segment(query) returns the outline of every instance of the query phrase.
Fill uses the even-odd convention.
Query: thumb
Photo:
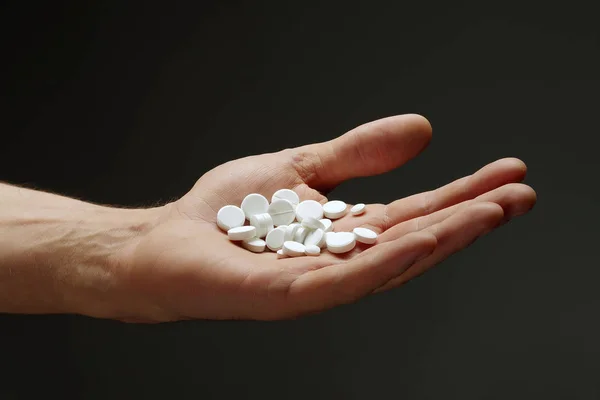
[[[402,165],[420,153],[428,144],[431,138],[431,126],[427,119],[415,113],[384,118],[359,126],[341,136],[326,142],[307,145],[292,149],[292,163],[302,180],[310,187],[323,191],[328,191],[344,181],[352,178],[376,175],[389,171]]]

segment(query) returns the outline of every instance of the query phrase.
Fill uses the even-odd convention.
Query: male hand
[[[274,252],[252,253],[229,241],[227,235],[216,226],[216,212],[227,204],[239,205],[247,193],[260,193],[269,199],[277,189],[290,188],[297,192],[302,200],[313,199],[325,204],[327,193],[339,184],[351,178],[380,174],[400,166],[420,153],[431,139],[431,127],[427,120],[417,115],[403,115],[378,120],[361,126],[331,141],[230,161],[206,173],[184,197],[162,208],[159,221],[151,231],[136,238],[135,243],[128,247],[122,262],[123,301],[131,305],[130,316],[119,316],[122,320],[154,322],[184,319],[283,319],[316,312],[357,300],[370,294],[394,288],[415,277],[509,220],[530,210],[536,201],[536,194],[530,187],[520,183],[525,176],[526,166],[520,160],[509,158],[496,161],[474,173],[440,188],[384,204],[368,204],[365,215],[344,217],[334,221],[334,231],[349,231],[358,226],[368,227],[379,234],[377,244],[370,246],[357,245],[353,251],[338,256],[323,250],[320,256],[278,259]]]

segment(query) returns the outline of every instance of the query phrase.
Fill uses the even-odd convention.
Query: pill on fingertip
[[[242,241],[242,246],[246,249],[256,253],[260,253],[264,251],[265,249],[265,245],[266,245],[265,241],[259,238],[254,238]]]
[[[265,197],[257,193],[253,193],[246,196],[243,200],[241,204],[241,208],[244,212],[246,219],[249,220],[252,215],[267,213],[269,205],[268,201]]]
[[[277,228],[270,231],[266,236],[266,244],[269,249],[273,251],[279,250],[283,246],[285,234],[285,230]]]
[[[305,246],[301,243],[300,243],[293,241],[287,241],[283,243],[282,251],[283,249],[283,254],[292,257],[302,256],[305,255]]]
[[[332,234],[328,234],[326,241],[328,251],[335,254],[345,253],[351,251],[355,247],[356,243],[356,239],[354,233],[350,232],[337,232]]]
[[[287,225],[293,222],[296,216],[294,207],[291,202],[287,200],[279,199],[271,203],[268,208],[268,214],[271,215],[274,226]]]
[[[355,236],[357,241],[364,244],[373,244],[375,243],[378,236],[377,233],[370,229],[361,227],[356,227],[358,228],[354,228],[353,232]]]
[[[298,205],[299,203],[299,197],[293,190],[287,189],[280,189],[275,192],[272,197],[271,200],[272,203],[278,200],[286,200],[290,202],[294,207]]]
[[[256,237],[256,228],[253,226],[240,226],[242,227],[237,227],[229,229],[227,233],[230,240],[235,241],[241,241],[250,239]]]
[[[324,231],[325,227],[319,220],[312,217],[304,217],[301,223],[302,227],[303,226],[310,229],[320,229]]]
[[[225,231],[235,227],[243,226],[245,221],[245,215],[242,209],[236,206],[232,205],[228,205],[223,207],[218,211],[217,216],[217,223],[218,227]]]
[[[324,216],[330,219],[338,219],[344,216],[347,212],[347,206],[345,202],[338,200],[333,200],[324,204],[323,207]]]
[[[366,205],[362,203],[358,203],[352,207],[350,211],[353,214],[351,215],[357,216],[363,214],[366,210]]]
[[[311,256],[317,256],[319,255],[321,251],[320,247],[319,247],[315,245],[309,245],[305,246],[305,254]]]
[[[306,217],[311,217],[319,220],[323,218],[323,209],[322,205],[318,202],[314,200],[306,200],[301,202],[300,202],[296,208],[296,217],[299,222],[302,222],[302,219]]]
[[[324,229],[325,233],[330,232],[333,230],[333,224],[331,220],[326,218],[322,219],[320,221],[323,225],[326,228]]]

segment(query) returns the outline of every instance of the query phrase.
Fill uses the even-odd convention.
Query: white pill
[[[299,243],[304,243],[304,241],[306,237],[310,230],[309,229],[302,226],[300,226],[296,231],[294,235],[293,241],[295,241]]]
[[[274,226],[287,225],[293,222],[295,218],[295,210],[293,204],[287,200],[279,199],[281,200],[276,200],[270,204],[268,208],[268,212],[272,218]]]
[[[249,220],[252,215],[267,213],[269,205],[268,200],[263,196],[259,194],[254,193],[246,196],[243,200],[241,204],[241,208],[244,212],[245,218]]]
[[[333,224],[331,220],[326,218],[325,219],[321,219],[320,222],[324,225],[325,229],[324,228],[325,233],[330,232],[333,230]]]
[[[343,217],[347,212],[347,206],[345,202],[337,200],[333,200],[328,202],[323,205],[323,209],[325,217],[332,219],[337,219]]]
[[[336,232],[330,231],[332,232],[326,232],[325,235],[325,239],[327,243],[327,241],[329,236],[333,236]]]
[[[315,245],[309,245],[305,246],[305,254],[311,256],[315,256],[319,255],[321,251],[320,247],[319,247]]]
[[[246,248],[246,249],[256,253],[260,253],[264,251],[265,250],[265,246],[266,244],[264,240],[257,238],[253,238],[248,240],[244,240],[242,243],[242,247]]]
[[[288,225],[286,229],[285,238],[286,241],[290,241],[294,240],[294,237],[296,232],[300,227],[301,225],[298,223],[293,223],[289,225]]]
[[[279,259],[283,258],[287,258],[287,255],[284,254],[283,249],[281,249],[276,252],[277,254],[277,258]]]
[[[310,217],[314,218],[318,220],[323,218],[323,209],[322,205],[318,202],[314,200],[306,200],[298,204],[296,208],[296,217],[300,223],[304,217]]]
[[[283,246],[285,234],[285,230],[277,228],[272,230],[267,234],[266,239],[266,244],[269,249],[273,251],[279,250]]]
[[[365,212],[366,210],[366,205],[362,203],[360,203],[353,206],[350,211],[351,211],[352,215],[356,216],[361,214]]]
[[[354,228],[353,232],[355,236],[357,241],[366,244],[374,244],[377,238],[377,233],[367,228],[359,227],[355,228]]]
[[[272,230],[274,229],[273,222],[270,214],[266,213],[256,214],[250,217],[250,225],[254,226],[257,230],[256,237],[263,238]]]
[[[319,247],[323,247],[325,243],[325,232],[321,229],[316,229],[308,233],[303,243],[308,246],[309,245],[315,245]]]
[[[302,256],[305,255],[305,246],[301,243],[300,243],[293,241],[285,241],[282,248],[283,252],[283,254],[292,257]]]
[[[247,240],[256,237],[256,228],[253,226],[240,226],[242,227],[237,227],[229,229],[227,233],[230,240],[234,241]]]
[[[335,254],[344,253],[351,251],[356,245],[356,241],[354,233],[350,232],[336,232],[327,236],[326,242],[328,251]]]
[[[287,189],[280,189],[274,193],[271,199],[271,202],[275,202],[277,200],[286,200],[290,202],[294,207],[298,205],[299,203],[299,197],[293,190]]]
[[[242,209],[236,206],[232,205],[228,205],[223,207],[218,211],[217,216],[217,224],[220,229],[227,231],[232,228],[236,227],[243,226],[245,221],[245,215]]]
[[[301,223],[302,227],[303,226],[310,229],[320,229],[324,231],[325,227],[319,220],[312,217],[304,217]]]

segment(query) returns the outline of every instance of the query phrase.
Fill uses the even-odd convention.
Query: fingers
[[[298,277],[290,286],[288,296],[293,303],[291,307],[298,314],[308,313],[326,309],[342,304],[349,303],[369,294],[374,290],[400,274],[416,261],[432,253],[436,245],[436,240],[433,234],[426,232],[417,232],[393,241],[377,245],[365,251],[348,262],[336,264],[307,272]]]
[[[517,183],[508,184],[479,196],[474,199],[460,203],[450,207],[445,208],[434,213],[416,218],[400,223],[384,232],[379,237],[379,242],[394,240],[409,233],[425,229],[433,225],[441,222],[452,215],[465,209],[476,203],[487,202],[495,203],[502,207],[504,214],[504,221],[526,213],[535,205],[537,198],[535,191],[530,187],[526,185]]]
[[[329,141],[305,146],[291,150],[291,163],[302,180],[309,186],[321,191],[328,191],[344,181],[353,178],[380,174],[393,169],[405,163],[421,152],[429,143],[431,136],[431,127],[428,121],[422,116],[410,114],[380,119],[360,126],[339,137]]]
[[[432,191],[422,193],[392,202],[387,206],[384,219],[382,229],[386,229],[404,221],[429,214],[442,209],[473,198],[503,185],[522,181],[526,174],[526,165],[520,160],[513,158],[504,158],[483,167],[472,175],[464,177]]]
[[[467,247],[478,238],[498,226],[504,218],[503,209],[498,204],[487,202],[478,202],[452,215],[444,220],[421,231],[433,234],[436,238],[438,243],[434,252],[424,259],[416,263],[401,275],[388,282],[377,290],[377,292],[384,291],[396,287],[421,274],[436,264],[462,249]]]

